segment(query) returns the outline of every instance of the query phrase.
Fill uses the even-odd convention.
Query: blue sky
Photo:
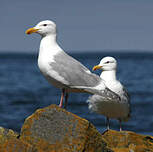
[[[35,25],[40,21],[48,19],[55,21],[57,25],[58,35],[58,41],[62,48],[68,52],[77,51],[81,51],[85,50],[89,51],[102,50],[147,50],[153,50],[153,0],[76,0],[31,0],[27,1],[17,0],[10,1],[6,0],[1,2],[0,9],[0,51],[30,51],[36,52],[39,48],[40,36],[34,34],[29,36],[25,34],[25,30],[30,27]]]

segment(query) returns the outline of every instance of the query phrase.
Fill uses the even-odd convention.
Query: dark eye
[[[47,24],[43,24],[43,26],[47,26]]]
[[[106,63],[110,63],[108,60]]]

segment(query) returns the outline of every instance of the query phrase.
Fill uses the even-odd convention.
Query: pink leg
[[[62,89],[62,92],[60,102],[59,107],[62,108],[64,95],[65,95],[65,89]]]

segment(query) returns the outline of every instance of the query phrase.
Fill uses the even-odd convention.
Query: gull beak
[[[29,28],[28,31],[27,29],[25,33],[28,34],[36,33],[39,29],[36,29],[34,26],[33,28]]]
[[[95,66],[94,66],[92,70],[94,71],[101,68],[102,66],[97,65]]]

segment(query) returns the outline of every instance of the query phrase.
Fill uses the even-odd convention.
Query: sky
[[[29,28],[34,26],[39,22],[46,19],[53,20],[57,25],[57,38],[60,45],[66,52],[81,51],[121,50],[124,51],[131,50],[144,51],[148,50],[153,51],[153,0],[25,0],[27,1],[19,0],[1,0],[0,5],[0,51],[13,51],[24,52],[22,51],[31,52],[36,52],[39,48],[40,38],[37,34],[27,35],[25,34],[25,30]]]

